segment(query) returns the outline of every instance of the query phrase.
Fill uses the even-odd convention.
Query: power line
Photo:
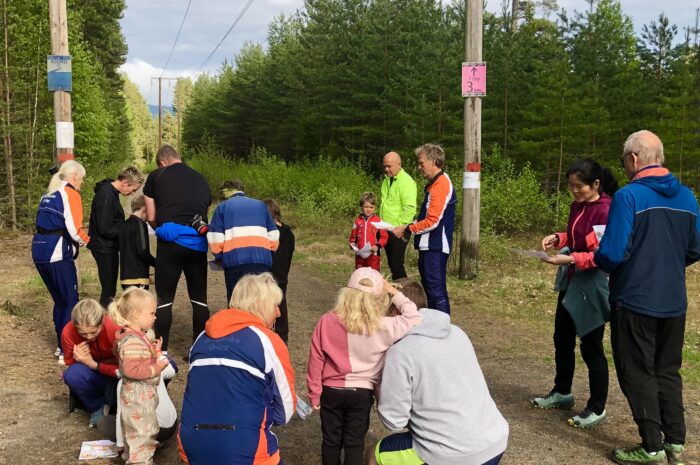
[[[192,0],[189,0],[187,7],[182,20],[176,37],[165,65],[162,70],[160,77],[162,77],[167,67],[172,56],[177,43],[181,33],[182,29],[190,8]]]
[[[240,20],[247,10],[250,7],[254,0],[248,0],[243,8],[223,37],[213,50],[202,63],[193,74],[193,77],[200,73],[214,54],[222,44],[227,37]]]

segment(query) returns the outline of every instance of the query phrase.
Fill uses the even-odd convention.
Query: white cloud
[[[147,62],[138,58],[132,58],[122,65],[119,70],[127,75],[138,87],[140,91],[149,104],[158,104],[158,84],[157,80],[152,78],[161,76],[162,68],[158,68]],[[162,80],[162,90],[163,96],[162,101],[163,105],[170,105],[173,99],[174,81]],[[169,69],[162,77],[189,77],[194,70],[177,70]]]

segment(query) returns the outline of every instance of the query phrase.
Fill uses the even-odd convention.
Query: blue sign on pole
[[[72,79],[71,56],[67,55],[49,55],[47,58],[48,80],[48,91],[63,91],[72,92]]]

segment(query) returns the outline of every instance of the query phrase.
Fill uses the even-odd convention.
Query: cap
[[[350,277],[347,287],[378,295],[384,292],[384,280],[381,274],[373,268],[363,267],[355,270]],[[371,286],[360,284],[363,279],[367,279],[373,282]]]

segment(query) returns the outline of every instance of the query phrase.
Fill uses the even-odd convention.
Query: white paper
[[[56,122],[56,148],[74,148],[74,127],[72,122]]]
[[[372,255],[371,245],[367,241],[364,246],[360,249],[357,248],[354,244],[351,246],[355,252],[355,254],[359,256],[364,259],[367,258]]]
[[[594,225],[593,227],[596,237],[599,243],[601,241],[604,235],[606,229],[606,225]]]
[[[223,271],[224,269],[220,264],[220,263],[213,261],[209,261],[209,267],[211,271]]]
[[[296,412],[302,420],[306,420],[307,418],[313,411],[312,407],[307,404],[304,400],[297,396],[297,401]]]
[[[551,257],[545,252],[543,251],[530,250],[518,249],[510,249],[513,251],[521,255],[533,258],[542,259],[547,259]]]
[[[115,443],[109,440],[97,440],[95,441],[86,441],[82,443],[79,460],[89,460],[107,458],[113,458],[119,456],[115,448]]]
[[[463,172],[463,189],[480,189],[480,172]]]
[[[378,229],[383,230],[392,230],[396,227],[395,226],[387,222],[383,221],[380,221],[371,223],[371,224]]]

